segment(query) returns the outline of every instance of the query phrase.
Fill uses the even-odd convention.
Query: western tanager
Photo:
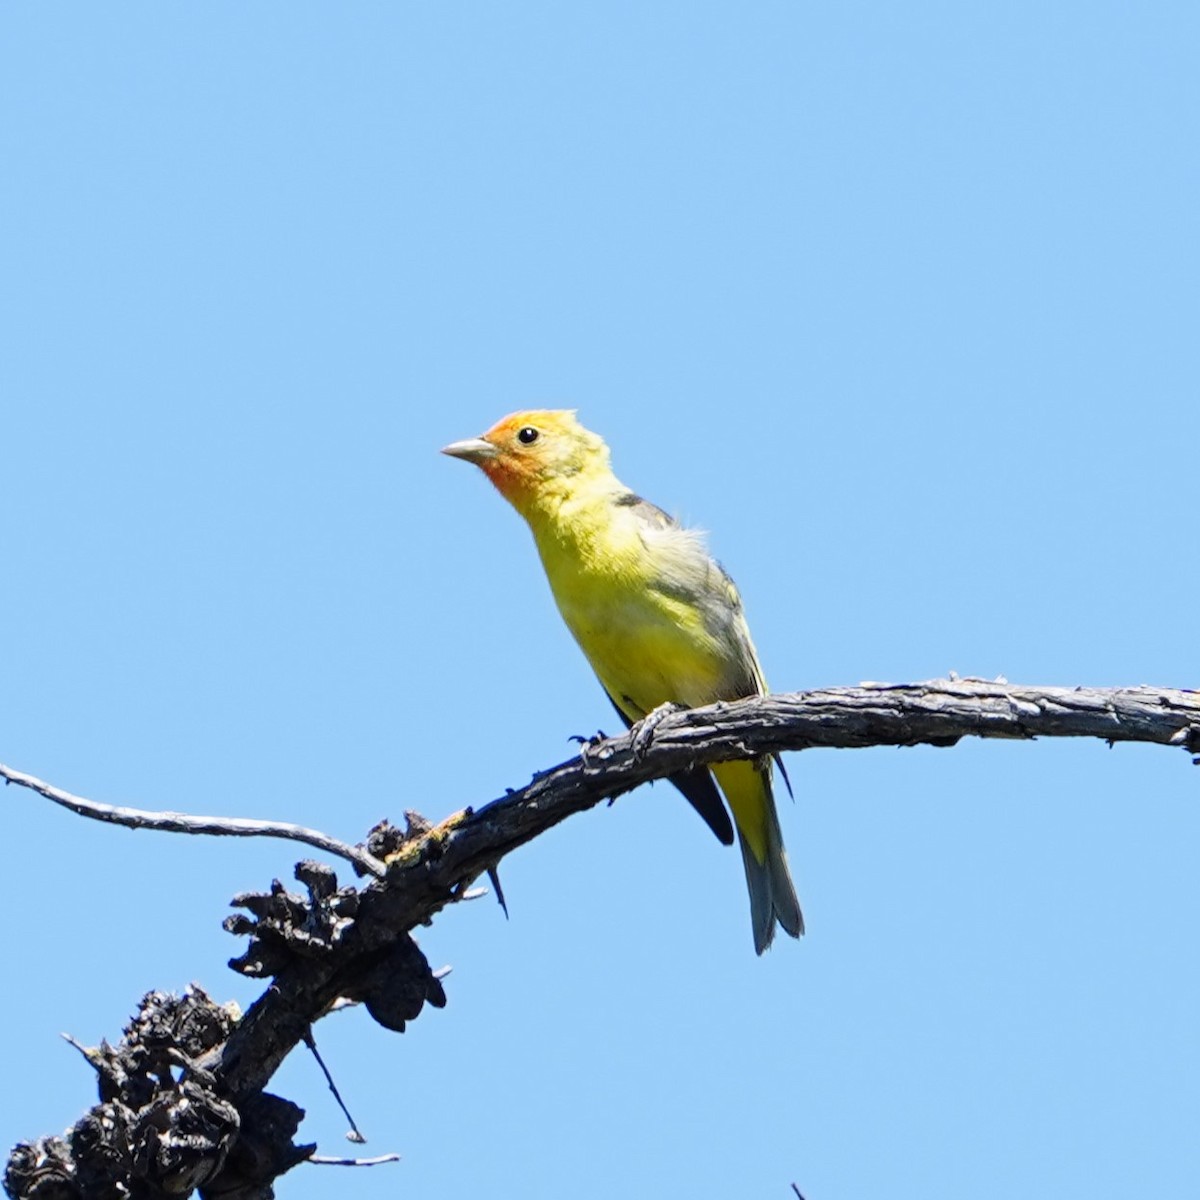
[[[765,682],[734,583],[707,551],[701,533],[687,529],[622,484],[612,473],[608,445],[577,422],[573,412],[538,410],[511,414],[478,438],[452,443],[442,452],[476,464],[529,524],[559,610],[624,722],[632,725],[666,702],[691,707],[765,693]],[[732,844],[733,832],[712,780],[714,775],[733,813],[745,866],[755,947],[760,954],[771,944],[776,922],[795,938],[804,932],[803,918],[786,860],[772,789],[770,758],[694,768],[671,778],[724,844]]]

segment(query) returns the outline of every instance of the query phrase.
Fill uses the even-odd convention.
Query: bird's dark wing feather
[[[730,817],[721,799],[710,771],[706,767],[698,766],[686,771],[679,772],[668,777],[669,781],[682,793],[723,845],[732,845],[734,841],[734,832]]]
[[[722,844],[731,846],[734,841],[734,832],[730,817],[722,801],[710,771],[705,767],[699,766],[672,775],[667,778],[686,798]],[[633,721],[610,694],[610,702],[627,728],[632,727]]]
[[[613,502],[616,506],[633,510],[636,516],[650,527],[659,529],[678,528],[678,522],[661,508],[631,491],[626,491],[616,496]]]

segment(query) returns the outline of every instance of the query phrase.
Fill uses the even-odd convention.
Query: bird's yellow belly
[[[650,591],[634,597],[612,598],[606,602],[599,597],[557,597],[563,617],[607,692],[630,719],[636,719],[667,701],[693,708],[720,699],[724,666],[720,650],[698,620],[695,611],[669,597]]]

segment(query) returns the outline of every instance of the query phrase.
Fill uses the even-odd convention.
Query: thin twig
[[[351,1127],[346,1136],[348,1140],[358,1144],[364,1144],[367,1140],[361,1132],[346,1106],[329,1070],[320,1054],[310,1025],[303,1036],[303,1040],[316,1061],[325,1077],[329,1089],[333,1095],[337,1104]]]
[[[53,786],[35,777],[0,764],[0,777],[10,783],[33,790],[47,799],[85,817],[134,829],[147,829],[187,834],[250,837],[273,837],[301,842],[352,862],[371,875],[382,877],[385,873],[385,865],[368,852],[318,831],[291,823],[266,821],[246,818],[191,815],[174,812],[158,812],[111,805],[89,800]]]
[[[94,1070],[97,1065],[97,1051],[93,1048],[88,1047],[84,1045],[71,1035],[63,1032],[60,1036],[71,1046],[79,1052]]]
[[[368,1158],[343,1158],[312,1155],[304,1161],[312,1164],[351,1167],[368,1167],[401,1161],[401,1155],[394,1153]]]
[[[487,868],[487,874],[492,884],[498,901],[506,918],[509,919],[509,912],[504,892],[499,879],[497,865],[493,864]]]

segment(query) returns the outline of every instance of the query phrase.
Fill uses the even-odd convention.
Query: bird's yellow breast
[[[636,719],[666,701],[693,707],[721,699],[721,683],[726,671],[725,654],[705,625],[698,606],[664,588],[661,564],[647,547],[636,521],[605,504],[574,506],[568,520],[541,528],[531,522],[548,580],[562,616],[610,696],[629,719]]]

